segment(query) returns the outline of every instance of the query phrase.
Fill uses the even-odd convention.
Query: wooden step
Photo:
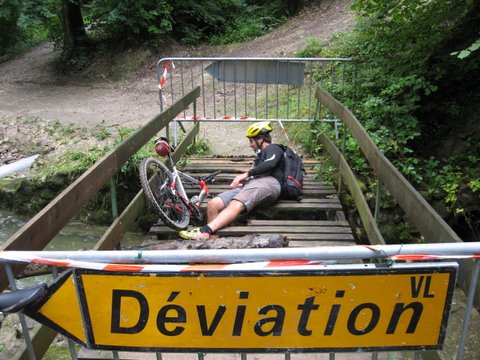
[[[279,234],[284,235],[291,241],[301,241],[305,242],[324,241],[347,242],[354,242],[354,237],[350,230],[345,228],[342,232],[335,233],[335,228],[319,230],[321,229],[287,229],[279,227],[271,228],[273,227],[253,227],[233,226],[222,229],[216,233],[216,234],[222,237],[227,237],[232,236],[237,237],[252,234]],[[150,233],[151,236],[155,236],[158,240],[179,239],[179,237],[176,231],[165,225],[156,225],[151,228]]]
[[[217,234],[223,237],[229,236],[233,236],[237,237],[249,234],[262,234],[277,233],[287,236],[290,241],[316,241],[320,240],[341,241],[353,241],[354,239],[351,229],[346,221],[330,221],[308,220],[264,220],[248,219],[246,225],[240,225],[230,226],[217,232]],[[163,224],[157,223],[151,230],[151,235],[156,235],[159,237],[170,238],[176,234],[176,231]]]
[[[280,200],[268,207],[260,207],[257,209],[263,212],[268,211],[284,210],[297,211],[303,211],[307,210],[316,212],[321,211],[342,210],[342,207],[338,198],[304,198],[300,201],[290,200]],[[206,201],[201,206],[202,210],[206,208]]]
[[[319,187],[315,188],[306,187],[303,191],[303,198],[311,197],[315,197],[313,198],[332,196],[336,195],[337,193],[335,189]],[[208,188],[211,194],[214,195],[220,194],[222,192],[230,190],[230,187],[226,184],[209,184]],[[199,193],[199,188],[196,186],[185,186],[185,190],[189,196],[191,196]]]

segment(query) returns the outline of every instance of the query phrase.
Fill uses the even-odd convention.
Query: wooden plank
[[[336,221],[314,220],[265,220],[249,219],[246,223],[252,226],[272,226],[276,225],[293,226],[341,226],[349,227],[349,223],[346,221]]]
[[[285,233],[281,233],[284,235],[291,241],[302,241],[307,242],[324,241],[347,242],[355,242],[355,237],[351,234],[305,234]],[[190,241],[188,240],[183,240],[178,236],[174,236],[175,232],[171,232],[169,233],[165,233],[151,234],[157,237],[158,241],[175,239],[183,241]],[[232,234],[223,231],[219,231],[217,235],[224,236],[236,236],[239,234]],[[251,234],[256,234],[260,232],[240,232],[241,236]],[[315,246],[310,244],[306,246]]]
[[[263,213],[266,211],[286,210],[295,211],[303,211],[307,210],[311,212],[323,212],[333,210],[335,211],[342,210],[342,206],[339,202],[335,202],[319,203],[314,206],[308,203],[302,202],[283,202],[279,201],[267,209],[268,208],[259,208],[254,210]],[[201,208],[204,209],[206,208],[206,204],[202,204]]]
[[[301,226],[297,225],[293,226],[281,226],[273,224],[263,225],[238,225],[227,227],[219,231],[219,233],[223,233],[227,232],[231,234],[237,234],[242,232],[251,233],[259,232],[258,233],[303,234],[314,236],[320,234],[351,234],[352,230],[347,226]],[[177,233],[177,231],[163,224],[156,224],[150,229],[150,234],[172,234]]]
[[[218,232],[220,234],[225,234],[225,233],[237,235],[246,232],[251,233],[255,232],[265,234],[263,233],[298,234],[329,234],[333,233],[340,234],[351,233],[351,229],[347,227],[319,226],[289,226],[285,227],[281,226],[250,226],[230,226],[223,229]]]
[[[334,210],[342,210],[342,206],[339,202],[335,203],[333,202],[323,203],[319,203],[314,207],[307,203],[300,202],[292,203],[287,203],[279,202],[275,204],[269,209],[276,210],[289,210],[293,211],[298,210],[321,211]],[[262,209],[257,209],[260,210]]]
[[[320,184],[315,182],[305,182],[304,184],[303,191],[326,191],[330,192],[337,193],[337,190],[333,186]],[[216,177],[214,182],[208,184],[209,188],[231,189],[230,188],[231,179],[228,179],[228,181],[219,181]],[[183,184],[185,188],[198,188],[198,186],[190,183],[184,182]]]
[[[355,239],[352,233],[339,234],[331,233],[332,234],[327,233],[323,234],[312,234],[314,233],[306,234],[292,234],[286,233],[282,235],[284,235],[288,238],[292,240],[313,241],[322,241],[326,240],[339,241],[354,241]],[[308,245],[311,246],[313,245]]]
[[[347,241],[349,240],[341,241],[329,240],[313,241],[291,240],[288,247],[307,247],[328,246],[353,246],[357,244],[353,241]]]
[[[359,186],[355,176],[343,156],[333,143],[325,136],[321,136],[320,140],[327,150],[339,169],[342,176],[346,183],[355,203],[368,238],[370,244],[385,244],[383,237],[369,208],[366,200]]]
[[[405,212],[409,219],[429,242],[462,242],[461,239],[417,191],[381,152],[360,123],[351,112],[324,90],[318,88],[316,92],[316,98],[329,108],[348,128],[357,140],[370,165]]]
[[[307,178],[308,179],[304,179],[304,188],[323,188],[332,190],[336,190],[336,187],[330,182],[323,182],[315,179],[311,179]],[[215,176],[215,181],[211,185],[220,184],[229,184],[234,178],[237,174],[235,173],[229,173],[223,172]],[[185,171],[183,171],[185,174],[190,175],[196,178],[200,178],[205,177],[209,175],[214,172],[202,173],[192,173]]]
[[[303,191],[303,198],[312,197],[318,198],[327,196],[336,195],[336,190],[312,189],[308,189],[308,188]],[[216,195],[231,189],[228,185],[219,185],[221,184],[213,185],[208,185],[209,191],[214,195]],[[185,186],[185,190],[189,196],[198,195],[200,189],[196,186]]]
[[[277,233],[291,236],[295,236],[295,238],[309,239],[313,240],[318,239],[332,238],[339,239],[353,239],[352,230],[348,227],[314,227],[310,226],[304,227],[299,226],[295,227],[267,226],[250,226],[231,226],[218,231],[218,234],[227,234],[237,236],[240,234],[263,233],[261,234],[270,233]],[[177,233],[177,231],[165,225],[154,225],[150,230],[149,235],[172,235]]]
[[[249,171],[247,170],[251,168],[251,164],[235,163],[229,163],[221,164],[207,163],[203,164],[189,163],[183,169],[184,171],[193,173],[208,172],[212,172],[218,169],[221,169],[226,172],[230,172],[235,173]],[[315,176],[315,171],[306,168],[307,176]]]
[[[196,173],[202,172],[210,173],[220,169],[223,171],[236,174],[246,172],[251,167],[245,166],[234,165],[230,166],[224,166],[218,167],[214,165],[206,165],[202,167],[194,166],[190,164],[181,171],[183,171],[187,173],[191,173],[195,176]]]
[[[220,156],[208,157],[210,156],[196,157],[194,156],[189,158],[191,161],[200,163],[205,162],[229,162],[250,161],[254,162],[255,156],[241,155],[243,156]],[[322,163],[321,161],[310,158],[302,158],[305,165],[321,165]]]
[[[195,137],[199,132],[200,126],[200,124],[196,124],[188,133],[179,145],[178,145],[173,154],[172,157],[175,163],[177,163],[182,157],[186,152],[189,145],[192,144]]]
[[[125,234],[141,213],[145,208],[145,199],[143,190],[140,190],[124,211],[122,213],[111,225],[94,247],[93,250],[108,250],[117,248]]]
[[[49,349],[50,345],[56,337],[57,333],[49,328],[45,326],[41,325],[30,334],[33,348],[34,348],[35,357],[40,360],[47,351]],[[16,353],[11,356],[8,360],[31,360],[25,343],[22,343]]]

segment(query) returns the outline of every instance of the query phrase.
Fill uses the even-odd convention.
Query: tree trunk
[[[129,248],[131,249],[154,250],[167,250],[204,249],[234,249],[257,248],[271,248],[288,247],[289,240],[286,236],[278,234],[253,234],[240,237],[231,237],[217,238],[206,240],[170,240],[161,242],[160,244],[156,243]]]
[[[234,249],[257,248],[275,248],[288,247],[289,240],[286,236],[278,234],[253,234],[240,237],[216,238],[216,239],[188,241],[182,240],[171,240],[158,243],[158,241],[154,243],[130,247],[124,250],[176,250],[197,249],[200,251],[203,249]],[[45,264],[30,263],[21,274],[17,278],[24,278],[33,276],[46,275],[51,273],[50,266]],[[61,272],[66,268],[58,267],[56,271]]]
[[[78,2],[71,0],[62,0],[62,19],[64,35],[64,50],[68,50],[79,46],[85,43],[87,38],[84,24],[80,6]]]

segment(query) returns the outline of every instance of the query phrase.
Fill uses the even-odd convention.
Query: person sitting
[[[187,240],[209,239],[213,233],[229,225],[243,212],[250,212],[259,205],[265,206],[272,204],[280,197],[281,189],[281,182],[283,178],[283,151],[281,147],[272,143],[271,133],[272,129],[270,121],[254,123],[247,128],[246,135],[249,141],[249,145],[257,155],[251,169],[235,177],[230,185],[231,189],[220,194],[207,203],[207,225],[189,230],[183,230],[179,232],[180,237]]]

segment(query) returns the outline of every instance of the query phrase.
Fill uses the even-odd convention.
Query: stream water
[[[80,222],[70,221],[47,246],[44,250],[84,250],[91,249],[102,236],[108,227],[97,226]],[[28,221],[27,219],[6,211],[0,210],[0,244],[2,244]],[[139,245],[148,238],[145,234],[133,232],[129,232],[125,236],[121,243],[123,247]]]
[[[57,235],[47,246],[44,250],[53,250],[57,251],[66,250],[85,250],[92,249],[105,232],[107,227],[98,226],[72,221],[63,228]],[[29,220],[27,219],[6,211],[0,210],[0,245],[6,241]],[[122,247],[125,247],[142,244],[147,238],[145,234],[133,232],[128,232],[122,240]],[[17,286],[21,288],[28,287],[41,282],[49,282],[52,278],[52,276],[43,275],[22,279],[18,281]]]

